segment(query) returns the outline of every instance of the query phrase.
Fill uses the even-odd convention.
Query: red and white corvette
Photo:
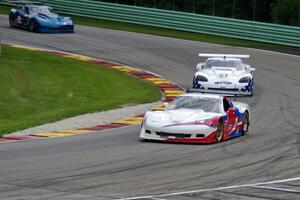
[[[250,110],[249,105],[239,102],[233,102],[224,96],[212,94],[188,93],[178,97],[166,107],[164,111],[148,111],[145,115],[140,134],[140,138],[150,140],[155,140],[171,142],[190,143],[211,143],[218,142],[243,135],[248,133],[250,124],[249,115],[250,117]]]

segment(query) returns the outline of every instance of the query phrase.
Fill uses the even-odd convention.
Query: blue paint
[[[241,90],[245,92],[253,92],[253,90],[254,80],[252,79],[251,78],[247,85],[243,88]]]
[[[238,108],[236,108],[235,111],[235,115],[240,119],[242,119],[244,114],[245,113],[240,112]]]
[[[205,89],[197,80],[195,75],[194,77],[193,80],[193,88],[200,89]]]
[[[241,136],[243,131],[244,130],[240,129],[236,131],[229,134],[228,136],[232,138]]]
[[[222,116],[221,117],[222,121],[225,122],[228,120],[228,116],[226,115]]]

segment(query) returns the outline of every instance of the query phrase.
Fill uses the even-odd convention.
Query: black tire
[[[29,23],[29,26],[28,27],[31,32],[36,32],[36,24],[32,19]]]
[[[251,94],[248,96],[252,97],[254,94],[253,88],[252,87]]]
[[[249,113],[246,111],[243,116],[242,132],[243,135],[245,135],[249,133],[249,128],[250,124],[249,117]]]
[[[9,17],[9,21],[10,27],[14,28],[15,26],[16,28],[15,21],[14,17],[10,16],[12,17]]]
[[[222,141],[223,141],[224,131],[223,121],[222,123],[221,119],[218,123],[217,127],[216,142],[218,143]]]

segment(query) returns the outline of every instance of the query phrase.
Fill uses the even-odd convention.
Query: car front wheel
[[[15,21],[14,17],[10,17],[9,20],[10,27],[14,28],[16,25],[15,26]]]
[[[247,111],[244,113],[243,119],[242,130],[242,134],[244,135],[249,133],[249,125],[250,127],[249,115]]]
[[[218,143],[222,141],[223,139],[224,131],[224,127],[222,121],[219,121],[217,125],[216,141]]]

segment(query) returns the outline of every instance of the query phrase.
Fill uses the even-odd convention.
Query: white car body
[[[240,58],[249,58],[249,55],[220,54],[199,54],[200,57],[208,57],[207,62],[197,64],[196,71],[193,78],[193,88],[205,91],[209,90],[215,93],[224,93],[230,95],[253,95],[254,80],[253,73],[256,70],[249,65],[244,63]]]
[[[216,142],[217,123],[221,120],[224,126],[224,134],[220,141],[239,136],[243,134],[242,127],[244,113],[247,112],[249,117],[250,111],[248,104],[237,102],[231,102],[225,97],[213,94],[189,93],[177,97],[172,103],[168,105],[164,111],[148,111],[145,115],[141,130],[140,137],[144,139],[153,140],[176,142],[205,143]],[[185,105],[189,100],[192,104],[197,101],[201,104],[208,104],[203,106],[203,109],[194,108],[194,109],[182,107],[174,109],[174,102],[177,103],[183,98]],[[224,104],[227,104],[227,109],[225,108]],[[248,129],[249,123],[248,123],[246,128]]]

